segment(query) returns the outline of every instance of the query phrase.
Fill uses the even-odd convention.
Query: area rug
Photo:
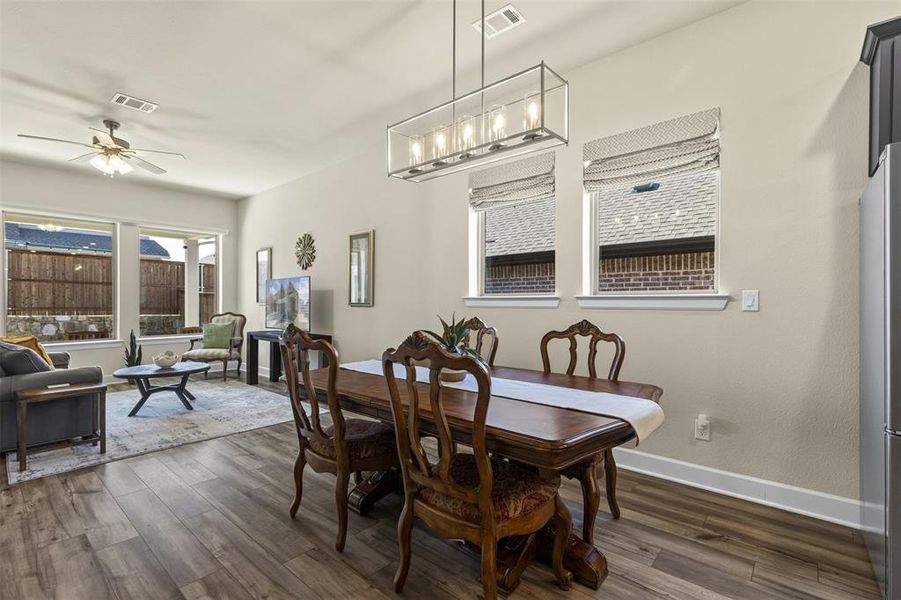
[[[191,380],[187,389],[197,397],[192,403],[194,410],[188,411],[174,393],[161,392],[152,395],[134,418],[126,416],[141,396],[136,389],[108,393],[106,402],[107,452],[103,455],[99,454],[99,448],[88,444],[58,447],[50,450],[36,450],[29,453],[26,470],[19,473],[16,452],[7,453],[6,465],[9,483],[13,484],[154,451],[272,425],[294,419],[288,397],[234,380],[226,382],[217,381]],[[168,383],[161,380],[153,384]]]

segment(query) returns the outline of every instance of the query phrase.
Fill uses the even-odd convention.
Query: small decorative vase
[[[459,382],[464,380],[468,371],[462,370],[454,370],[443,368],[440,373],[440,380],[446,382]]]

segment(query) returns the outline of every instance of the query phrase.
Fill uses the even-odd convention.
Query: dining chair
[[[485,360],[490,367],[493,367],[499,344],[499,338],[496,328],[487,325],[478,317],[471,317],[465,324],[466,329],[475,333],[476,341],[475,351]],[[486,337],[490,339],[490,347],[484,349],[484,342]]]
[[[330,473],[336,476],[335,496],[339,524],[335,547],[339,552],[343,551],[346,539],[348,510],[347,502],[349,478],[352,472],[358,477],[361,471],[385,471],[399,466],[393,427],[389,423],[344,417],[335,392],[339,365],[337,352],[332,344],[324,340],[316,340],[290,323],[279,338],[280,350],[299,442],[299,451],[294,465],[295,497],[290,509],[290,516],[294,519],[301,503],[303,488],[303,473],[307,463],[316,473]],[[328,358],[328,383],[324,393],[332,425],[323,427],[320,417],[320,392],[312,383],[310,376],[309,351],[318,351]],[[300,391],[301,387],[305,390],[305,395],[310,407],[309,415],[303,405]]]
[[[597,378],[596,362],[598,342],[608,342],[613,344],[615,351],[607,377],[610,381],[617,381],[625,357],[626,347],[622,338],[618,334],[604,332],[597,326],[585,319],[561,331],[550,331],[544,335],[540,343],[540,351],[545,375],[551,373],[548,345],[552,340],[565,339],[569,340],[569,352],[570,358],[566,374],[573,375],[576,370],[578,337],[589,337],[588,370],[590,378]],[[616,498],[616,485],[617,471],[612,449],[607,449],[600,455],[572,466],[564,472],[565,476],[580,480],[583,493],[583,541],[589,544],[593,543],[594,526],[599,507],[599,500],[597,476],[598,462],[604,461],[606,493],[609,508],[614,519],[619,519],[621,514]]]
[[[394,579],[395,591],[401,593],[408,574],[411,560],[411,536],[414,519],[418,518],[434,531],[448,539],[462,539],[481,547],[481,580],[486,600],[497,598],[497,542],[504,537],[533,534],[552,522],[554,533],[552,567],[559,586],[568,590],[573,576],[563,567],[563,556],[571,526],[571,515],[559,495],[559,475],[545,476],[509,461],[489,457],[486,441],[486,419],[491,393],[490,376],[485,364],[469,356],[451,355],[421,332],[416,331],[397,348],[385,350],[382,360],[389,393],[404,486],[405,501],[398,524],[400,562]],[[455,435],[445,411],[445,389],[438,378],[442,369],[464,370],[473,376],[477,384],[471,427],[465,426],[465,432],[470,438],[472,453],[457,453]],[[429,412],[438,434],[438,463],[433,465],[423,447],[420,436],[420,421],[423,411]],[[425,364],[429,375],[428,384],[417,383],[416,364]],[[395,374],[395,365],[401,365],[405,382],[402,393]],[[429,394],[427,399],[419,397],[421,392]]]

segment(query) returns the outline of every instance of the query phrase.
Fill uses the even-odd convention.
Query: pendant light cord
[[[456,100],[456,20],[457,22],[456,13],[457,0],[453,0],[452,19],[452,99]]]

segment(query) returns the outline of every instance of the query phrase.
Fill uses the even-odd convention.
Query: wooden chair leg
[[[608,505],[614,519],[620,519],[620,510],[616,498],[616,487],[617,469],[612,449],[606,449],[604,456],[605,482]]]
[[[409,571],[411,561],[412,539],[412,530],[414,517],[413,512],[413,502],[412,497],[407,496],[398,523],[398,542],[400,554],[400,561],[394,579],[394,587],[396,593],[401,593]]]
[[[344,548],[346,538],[348,522],[348,505],[347,498],[350,472],[344,468],[339,467],[336,479],[336,484],[335,495],[338,520],[339,524],[335,547],[338,552],[342,552]]]
[[[228,361],[227,359],[223,361],[223,381],[226,382],[227,380],[227,371]]]
[[[600,493],[597,478],[597,461],[593,460],[587,460],[580,465],[581,469],[579,476],[582,489],[583,501],[583,516],[582,539],[586,544],[593,544],[593,537],[595,524],[599,508],[600,498]]]
[[[556,499],[556,514],[554,518],[554,544],[552,552],[551,563],[558,585],[563,590],[570,590],[572,583],[572,573],[565,568],[563,563],[565,551],[567,547],[572,526],[572,517],[562,498],[558,495]]]
[[[301,503],[303,490],[303,472],[306,464],[305,449],[301,448],[295,461],[294,469],[295,491],[295,497],[290,510],[290,517],[294,519]]]
[[[240,380],[241,372],[242,360],[240,357],[237,362],[237,376]]]
[[[483,586],[484,596],[484,600],[497,600],[497,540],[493,531],[483,533],[481,548],[481,581]]]

